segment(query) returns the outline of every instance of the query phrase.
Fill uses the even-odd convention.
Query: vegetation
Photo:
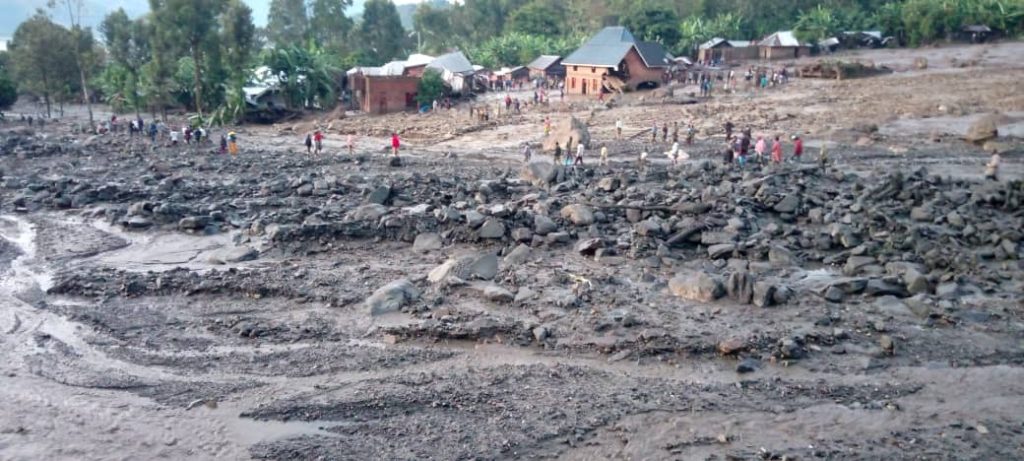
[[[358,21],[347,14],[353,0],[272,0],[266,29],[255,28],[251,11],[242,0],[149,0],[150,14],[133,19],[120,9],[109,14],[97,28],[104,46],[98,46],[91,30],[78,23],[83,0],[49,0],[49,10],[42,10],[17,27],[0,73],[0,104],[9,101],[11,81],[17,82],[17,90],[40,98],[50,112],[52,103],[92,101],[95,93],[117,110],[139,112],[182,108],[195,111],[199,120],[207,108],[214,108],[208,120],[231,122],[241,120],[246,109],[243,87],[252,83],[255,68],[266,65],[292,109],[330,108],[336,101],[343,70],[355,66],[380,65],[416,52],[438,54],[461,48],[475,64],[491,67],[524,65],[541,54],[567,55],[602,26],[623,24],[639,38],[658,41],[676,55],[695,55],[698,45],[712,38],[758,39],[778,30],[793,30],[801,40],[816,42],[847,30],[879,30],[900,44],[916,46],[955,38],[966,25],[985,24],[1002,36],[1015,37],[1024,33],[1024,0],[720,0],[504,0],[424,1],[416,8],[410,32],[403,28],[398,9],[390,0],[368,0]],[[424,101],[433,100],[435,82],[430,76],[422,89]],[[54,23],[51,13],[71,27]]]
[[[444,82],[441,73],[434,69],[427,69],[424,73],[418,84],[417,89],[416,102],[421,106],[429,104],[438,99],[444,94]]]

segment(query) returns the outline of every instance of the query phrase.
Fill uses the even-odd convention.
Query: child
[[[304,143],[306,148],[307,148],[307,154],[311,154],[312,153],[312,149],[313,143],[311,134],[307,133]]]

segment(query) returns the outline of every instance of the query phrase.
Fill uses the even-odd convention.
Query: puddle
[[[340,437],[339,435],[326,430],[335,427],[350,425],[344,422],[319,420],[315,421],[292,421],[258,420],[247,418],[237,417],[237,412],[232,412],[223,419],[228,430],[232,432],[236,441],[246,445],[277,441],[285,439],[307,436]]]
[[[216,266],[206,261],[210,254],[227,247],[232,247],[232,233],[199,236],[177,233],[133,233],[101,221],[96,221],[91,224],[100,230],[128,241],[129,245],[123,248],[103,253],[93,258],[93,262],[129,271],[153,271],[157,272],[166,271],[182,267],[195,270],[207,269],[224,266]]]

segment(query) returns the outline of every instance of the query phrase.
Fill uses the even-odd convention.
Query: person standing
[[[616,137],[617,139],[621,139],[624,125],[622,119],[620,118],[621,119],[617,119],[615,124],[616,130]]]
[[[782,156],[782,149],[779,135],[774,138],[771,150],[772,161],[777,164],[781,164],[783,159]]]
[[[725,136],[727,140],[732,138],[732,133],[734,128],[734,124],[730,121],[732,120],[727,120],[723,126],[725,132]]]
[[[986,180],[998,181],[998,172],[1001,162],[1001,158],[998,152],[994,152],[989,162],[985,165],[985,176]]]
[[[553,155],[553,162],[555,166],[559,165],[562,154],[562,149],[558,142],[556,142],[555,145]]]
[[[351,133],[347,135],[346,143],[348,148],[348,152],[351,156],[354,152],[354,137]]]
[[[186,125],[182,127],[182,133],[186,144],[191,144],[192,135],[190,127]]]
[[[576,154],[574,162],[574,165],[583,165],[583,157],[585,149],[584,143],[580,142],[577,146]]]
[[[237,156],[239,150],[237,143],[237,134],[233,131],[228,133],[228,136],[227,140],[228,144],[228,149],[229,153],[233,156]]]
[[[315,151],[317,155],[321,154],[323,149],[323,140],[324,136],[321,130],[317,130],[314,132],[313,139],[314,143]]]
[[[653,121],[651,130],[652,136],[651,141],[652,139],[652,143],[655,143],[657,140],[658,127],[656,121]]]
[[[227,151],[228,143],[226,136],[222,133],[221,132],[220,141],[220,153],[224,155]]]
[[[679,138],[679,128],[678,121],[674,121],[673,124],[672,136],[673,142],[674,144],[678,144]]]
[[[608,155],[608,150],[607,145],[602,145],[600,152],[599,166],[610,166]]]
[[[157,125],[155,121],[152,121],[149,127],[149,135],[152,144],[156,144],[156,138],[158,133],[158,129]]]
[[[755,144],[754,149],[759,164],[763,163],[766,148],[766,144],[765,140],[763,136],[759,136]]]
[[[545,137],[550,135],[552,126],[551,125],[551,121],[550,116],[549,116],[545,118],[544,125],[544,133]]]
[[[663,142],[667,142],[669,129],[669,125],[667,121],[662,125],[662,140]]]
[[[647,159],[649,154],[648,154],[646,146],[642,150],[639,155],[638,162],[638,170],[643,171],[646,165]]]
[[[310,133],[307,133],[304,143],[307,150],[307,154],[312,154],[312,149],[313,145],[312,136]]]
[[[529,163],[531,159],[532,155],[531,149],[528,143],[524,143],[523,146],[523,153],[524,163]]]
[[[399,155],[400,144],[400,140],[396,131],[392,133],[391,141],[392,153],[394,157],[398,157]]]
[[[696,131],[694,125],[690,123],[687,128],[686,143],[688,145],[692,145],[694,141]]]
[[[171,145],[173,146],[177,146],[179,141],[180,132],[176,130],[172,130],[170,133],[170,137]]]
[[[801,160],[803,151],[803,144],[802,139],[798,136],[795,135],[791,137],[794,142],[794,148],[793,152],[794,160],[798,162]]]

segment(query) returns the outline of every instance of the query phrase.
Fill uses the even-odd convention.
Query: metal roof
[[[561,59],[561,57],[556,55],[541,55],[533,61],[526,66],[531,69],[536,69],[545,70],[554,65],[558,63]]]
[[[428,64],[427,68],[444,70],[458,74],[470,74],[474,72],[474,68],[466,56],[460,51],[456,51],[438,57]]]
[[[724,44],[734,48],[742,48],[751,46],[753,42],[745,40],[729,40],[719,37],[715,37],[699,46],[700,49],[710,49]]]
[[[758,46],[775,47],[798,47],[803,46],[796,38],[792,31],[779,31],[769,36],[760,42]]]
[[[661,45],[656,43],[639,41],[623,26],[613,26],[604,28],[574,52],[563,60],[562,65],[579,65],[599,67],[616,67],[632,48],[636,48],[641,57],[649,67],[662,67],[667,65],[665,61],[667,55]]]

